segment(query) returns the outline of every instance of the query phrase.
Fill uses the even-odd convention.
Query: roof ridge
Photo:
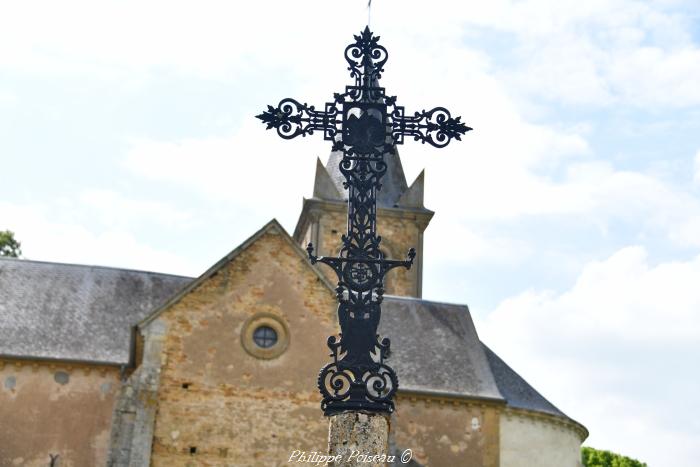
[[[232,261],[267,232],[274,232],[279,233],[297,254],[308,264],[312,271],[327,288],[329,292],[334,293],[334,289],[332,285],[319,269],[313,266],[306,253],[293,239],[275,217],[265,224],[258,230],[215,263],[198,277],[193,280],[176,294],[137,323],[136,326],[140,327],[145,326],[156,319],[165,310],[179,301],[185,296],[219,271],[227,264]]]
[[[384,299],[400,300],[407,301],[417,301],[423,303],[439,305],[445,305],[463,308],[465,308],[470,311],[468,304],[463,304],[450,302],[431,300],[418,297],[404,296],[392,295],[386,294],[383,295]]]
[[[99,269],[147,274],[154,274],[166,276],[177,277],[187,279],[194,279],[194,277],[177,274],[146,270],[122,267],[101,265],[75,263],[57,262],[51,261],[16,258],[0,257],[0,261],[14,262],[19,263],[27,263],[57,266],[63,266],[79,268],[84,268]]]
[[[568,419],[572,419],[555,405],[512,367],[507,363],[482,341],[480,340],[481,345],[485,352],[487,360],[495,379],[499,390],[507,401],[510,406],[523,409],[547,413]],[[534,396],[533,402],[536,406],[524,406],[525,400],[513,400],[517,397],[513,394],[504,394],[502,387],[504,381],[497,376],[498,370],[494,365],[502,367],[506,374],[500,373],[502,377],[507,378],[509,377],[517,379],[518,384],[522,385],[530,392],[530,396]]]

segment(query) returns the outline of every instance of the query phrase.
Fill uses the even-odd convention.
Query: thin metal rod
[[[371,6],[372,0],[370,0],[368,1],[367,10],[367,24],[368,28],[370,26],[371,14]]]

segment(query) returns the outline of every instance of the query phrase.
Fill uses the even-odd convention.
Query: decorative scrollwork
[[[362,410],[392,412],[394,408],[393,398],[399,386],[398,378],[394,370],[384,363],[376,364],[363,372],[359,372],[355,369],[344,367],[338,362],[332,362],[323,367],[319,372],[318,381],[318,387],[323,397],[322,408],[327,415],[347,410]]]
[[[378,83],[388,57],[387,51],[367,27],[344,51],[354,85],[346,86],[344,93],[334,93],[333,100],[321,111],[292,99],[283,99],[277,107],[268,106],[267,110],[257,116],[270,129],[275,129],[282,138],[289,139],[322,131],[325,139],[332,141],[334,151],[342,151],[343,155],[339,168],[345,179],[344,186],[348,191],[348,232],[342,236],[342,247],[337,257],[315,257],[312,243],[306,247],[311,264],[319,262],[331,267],[338,277],[337,295],[340,336],[329,336],[328,343],[333,361],[320,370],[317,385],[323,397],[322,408],[327,415],[347,410],[359,410],[375,412],[392,412],[394,407],[392,400],[398,388],[398,379],[394,370],[385,363],[390,354],[390,339],[380,339],[377,332],[380,319],[385,275],[396,267],[411,268],[416,255],[415,249],[410,249],[405,260],[386,259],[380,247],[381,238],[376,231],[376,197],[387,169],[384,157],[392,152],[393,144],[402,144],[406,136],[436,147],[444,147],[453,139],[460,140],[461,136],[471,129],[442,107],[405,116],[404,108],[396,105],[396,96],[386,96],[385,91]]]
[[[452,139],[461,140],[461,135],[472,129],[461,122],[461,117],[452,118],[449,111],[441,106],[428,111],[415,112],[414,116],[405,116],[403,106],[397,106],[392,113],[392,137],[396,144],[402,144],[405,136],[411,136],[417,141],[426,142],[436,147],[441,148],[447,146]]]
[[[314,106],[303,104],[291,98],[281,100],[276,108],[270,106],[261,114],[256,117],[267,125],[267,129],[275,128],[279,136],[285,139],[290,139],[300,136],[312,135],[316,131],[323,131],[325,139],[330,139],[336,135],[338,131],[337,126],[342,122],[337,118],[339,113],[338,108],[331,104],[326,104],[326,111],[317,111]]]
[[[384,47],[378,44],[380,37],[375,35],[367,27],[358,35],[354,35],[355,43],[348,45],[345,50],[345,58],[349,65],[350,76],[355,79],[356,87],[361,88],[373,87],[372,83],[378,81],[381,77],[381,73],[384,65],[388,59],[388,52]]]
[[[363,381],[367,390],[367,397],[371,400],[377,402],[383,402],[392,399],[398,388],[398,378],[393,370],[385,364],[381,364],[375,371],[369,371],[363,375]]]
[[[318,387],[324,397],[324,401],[341,401],[347,398],[351,391],[352,385],[355,380],[354,375],[348,370],[340,369],[336,363],[330,363],[321,369],[318,379]]]

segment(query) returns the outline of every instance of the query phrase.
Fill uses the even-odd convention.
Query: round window
[[[246,352],[255,357],[263,359],[272,359],[280,356],[288,347],[290,338],[287,325],[283,319],[278,315],[267,312],[258,312],[246,320],[241,329],[241,343]]]
[[[268,326],[263,325],[256,328],[253,334],[253,340],[258,347],[266,349],[271,347],[276,344],[278,339],[277,332],[272,328]]]

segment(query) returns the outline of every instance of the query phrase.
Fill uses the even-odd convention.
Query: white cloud
[[[201,1],[197,5],[162,1],[130,2],[72,0],[60,5],[51,2],[29,3],[5,5],[0,20],[0,65],[28,72],[71,74],[87,74],[109,78],[129,78],[130,73],[163,69],[206,77],[230,76],[231,72],[253,66],[287,67],[305,54],[292,55],[284,42],[292,37],[310,44],[317,35],[327,37],[325,41],[314,41],[313,50],[323,49],[332,39],[333,24],[319,20],[330,14],[328,2],[315,1],[302,8],[292,2],[275,2],[273,15],[269,3],[253,2],[244,5],[222,1]],[[303,18],[310,24],[316,22],[315,27],[298,27],[294,20]]]
[[[321,56],[332,56],[342,49],[349,34],[361,28],[365,20],[364,2],[357,0],[353,6],[346,6],[339,18],[336,3],[317,0],[300,7],[292,2],[251,2],[242,6],[232,2],[206,1],[193,5],[159,1],[139,2],[88,2],[77,0],[59,4],[23,2],[6,5],[0,18],[0,66],[26,72],[84,74],[129,81],[148,78],[144,74],[164,70],[231,81],[245,70],[285,70],[285,76],[297,75],[305,81],[342,76],[343,68],[319,67]],[[602,1],[547,0],[478,2],[433,1],[427,10],[422,1],[383,1],[373,5],[372,26],[382,31],[388,44],[408,44],[407,50],[438,52],[446,48],[461,47],[481,31],[507,35],[520,61],[514,68],[500,67],[504,74],[513,76],[516,84],[530,93],[571,103],[651,105],[690,106],[700,103],[700,92],[693,79],[700,74],[700,50],[692,40],[691,25],[667,5],[630,0]],[[420,66],[430,71],[430,63]],[[420,60],[411,64],[415,71]]]
[[[571,1],[537,1],[512,3],[502,10],[502,16],[497,25],[492,17],[481,21],[481,25],[512,32],[517,35],[517,54],[522,66],[504,74],[512,73],[514,84],[537,96],[565,103],[599,105],[623,104],[638,107],[652,108],[657,106],[690,107],[700,104],[700,90],[695,84],[695,77],[700,75],[700,49],[692,38],[692,28],[685,18],[664,5],[622,0],[581,2]]]
[[[683,222],[670,232],[670,239],[674,242],[682,246],[696,247],[700,247],[700,219],[697,215],[693,217],[689,216],[687,220]]]
[[[675,107],[693,107],[700,104],[700,90],[694,82],[694,77],[700,76],[700,47],[685,47],[668,51],[660,47],[638,46],[632,49],[622,50],[609,57],[610,65],[606,70],[608,82],[615,87],[615,93],[627,104],[644,107],[655,107],[667,105]]]
[[[694,420],[698,413],[688,413],[688,405],[700,389],[700,377],[692,370],[700,355],[700,256],[690,260],[650,265],[644,248],[636,246],[622,249],[604,261],[590,263],[582,271],[574,286],[563,293],[531,290],[505,300],[480,323],[478,328],[483,340],[565,412],[587,425],[591,432],[588,444],[625,453],[656,465],[693,466],[695,461],[688,448],[700,444],[700,429]]]
[[[532,248],[527,242],[510,237],[497,235],[469,227],[445,217],[438,217],[431,223],[430,230],[431,234],[438,232],[430,237],[428,248],[430,252],[429,262],[460,264],[466,264],[476,262],[480,264],[507,264],[512,265],[518,263],[531,256]]]
[[[437,51],[417,51],[410,56],[397,57],[385,78],[392,92],[408,97],[400,103],[406,105],[407,111],[445,104],[476,129],[462,140],[441,151],[409,141],[399,149],[409,178],[427,165],[428,185],[433,178],[444,181],[441,186],[460,186],[463,197],[456,198],[453,191],[434,189],[427,190],[427,206],[438,206],[450,214],[453,207],[463,209],[456,218],[510,218],[531,214],[572,211],[570,204],[582,203],[581,195],[567,190],[534,173],[578,159],[591,157],[583,126],[560,128],[525,121],[504,86],[490,75],[490,63],[481,56],[452,47],[444,47]],[[319,155],[325,163],[330,147],[319,135],[284,142],[272,131],[263,131],[264,126],[250,116],[232,135],[206,138],[169,141],[144,140],[134,141],[126,157],[126,165],[132,172],[150,179],[164,181],[190,188],[211,198],[245,204],[254,196],[259,206],[298,210],[298,200],[291,196],[282,197],[270,187],[284,186],[286,192],[307,193],[311,190],[313,157]],[[428,64],[425,68],[415,69],[415,62]],[[396,79],[408,75],[415,76],[413,80]],[[438,79],[428,86],[435,72]],[[316,92],[307,84],[308,94]],[[455,96],[454,89],[463,90]]]
[[[148,200],[128,198],[116,191],[101,189],[93,189],[82,192],[79,198],[80,202],[92,210],[94,216],[98,218],[103,225],[110,227],[124,227],[137,222],[154,222],[163,226],[184,228],[190,224],[192,219],[192,213],[184,211],[166,203]]]
[[[0,202],[0,216],[5,228],[11,229],[22,244],[23,257],[36,260],[111,266],[149,270],[176,274],[191,275],[197,272],[196,268],[177,253],[162,250],[142,242],[127,230],[90,228],[81,223],[52,220],[52,214],[46,209],[36,205],[22,205]]]
[[[582,229],[592,227],[604,234],[612,224],[626,223],[637,235],[651,235],[667,239],[679,246],[699,246],[700,242],[698,220],[700,216],[700,200],[688,192],[645,173],[616,169],[608,163],[594,160],[566,160],[562,163],[563,171],[558,180],[518,166],[516,162],[498,154],[493,155],[499,165],[491,166],[490,154],[464,154],[462,159],[449,158],[433,162],[426,173],[428,185],[426,207],[439,206],[440,215],[460,222],[464,225],[488,223],[507,229],[505,222],[545,218],[562,222],[575,221]],[[432,185],[431,180],[440,180],[439,184]],[[460,187],[456,191],[448,187]]]
[[[162,141],[144,140],[134,141],[124,160],[126,167],[134,173],[152,180],[173,184],[211,200],[228,202],[240,207],[255,205],[256,210],[284,215],[298,211],[303,193],[310,193],[313,187],[314,147],[321,153],[324,161],[330,149],[320,137],[310,144],[311,138],[290,142],[284,141],[271,132],[265,133],[264,126],[250,118],[233,136],[198,139],[185,139],[178,141]]]
[[[18,101],[17,96],[13,93],[0,89],[0,107],[11,107]]]

